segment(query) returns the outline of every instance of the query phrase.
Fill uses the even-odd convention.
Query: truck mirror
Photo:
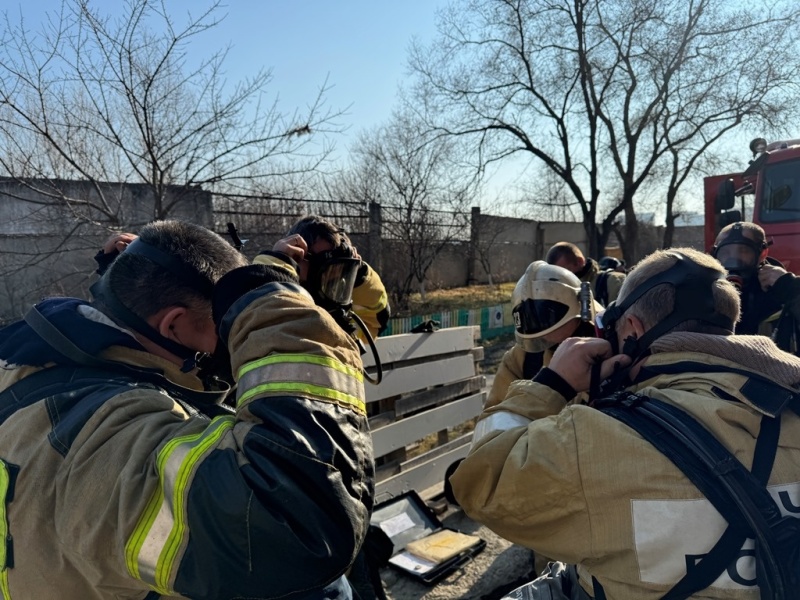
[[[735,187],[733,179],[728,179],[721,182],[718,188],[715,200],[715,212],[719,212],[728,210],[734,207],[735,203]]]
[[[718,232],[727,225],[741,221],[742,221],[742,216],[741,211],[737,210],[729,210],[729,211],[720,213],[717,217],[717,226],[716,231]]]

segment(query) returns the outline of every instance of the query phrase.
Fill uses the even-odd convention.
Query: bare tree
[[[795,35],[800,7],[789,0],[755,0],[746,4],[706,0],[462,0],[440,14],[439,37],[430,47],[413,47],[409,64],[418,76],[419,108],[432,130],[442,135],[467,136],[476,142],[479,168],[526,152],[561,178],[579,205],[592,254],[597,254],[604,246],[618,215],[625,215],[621,241],[627,260],[633,262],[637,225],[634,199],[659,162],[678,153],[682,170],[693,169],[692,155],[704,152],[727,132],[747,123],[784,119],[793,112],[800,55]],[[619,196],[606,200],[609,210],[600,212],[601,191],[619,185]],[[766,39],[781,40],[780,44],[764,44]]]
[[[469,212],[478,188],[478,182],[459,160],[462,152],[454,139],[428,139],[420,128],[420,124],[406,113],[396,113],[386,124],[370,132],[362,133],[351,150],[352,168],[342,176],[347,195],[354,200],[380,203],[382,210],[382,238],[394,247],[389,257],[385,250],[382,275],[397,308],[404,308],[415,283],[424,299],[426,278],[435,259],[445,247],[460,241],[466,249],[468,238]]]
[[[537,170],[537,174],[533,179],[526,182],[521,188],[520,198],[517,203],[517,212],[522,211],[525,218],[548,222],[580,222],[580,207],[577,201],[568,188],[564,181],[548,168],[542,166]]]
[[[24,306],[36,295],[56,292],[81,293],[93,268],[90,253],[112,231],[137,228],[148,220],[178,217],[214,226],[210,193],[287,195],[324,161],[332,149],[328,134],[340,131],[337,112],[325,108],[326,81],[305,110],[282,112],[270,87],[271,71],[260,69],[239,83],[227,82],[224,67],[228,48],[213,52],[198,62],[188,56],[189,47],[208,43],[222,17],[220,1],[178,19],[161,0],[131,0],[121,4],[118,17],[103,16],[101,5],[87,0],[63,0],[59,11],[45,14],[41,29],[32,32],[23,17],[4,14],[0,28],[0,275],[14,278],[13,288]]]
[[[0,46],[0,166],[6,175],[28,185],[37,193],[26,196],[26,202],[58,207],[59,216],[114,227],[135,225],[117,193],[121,188],[103,185],[106,181],[145,184],[152,204],[145,220],[169,217],[184,194],[199,187],[211,191],[236,192],[267,184],[278,194],[286,194],[287,182],[315,169],[331,150],[323,135],[337,130],[336,113],[324,108],[325,83],[306,112],[282,113],[268,88],[272,78],[270,71],[261,69],[232,87],[227,84],[223,67],[228,49],[217,51],[195,65],[186,58],[188,45],[205,43],[220,20],[221,3],[216,1],[196,15],[189,14],[180,22],[169,13],[163,0],[130,0],[117,18],[104,17],[97,6],[88,0],[64,0],[59,14],[48,14],[42,31],[30,32],[23,18],[14,23],[6,13]],[[92,195],[72,196],[61,180],[91,181]]]

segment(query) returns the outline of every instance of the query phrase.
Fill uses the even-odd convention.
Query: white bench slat
[[[485,393],[481,392],[401,420],[374,430],[372,434],[374,453],[376,458],[403,447],[432,433],[450,428],[481,414]]]
[[[479,335],[480,330],[479,326],[463,326],[451,328],[445,328],[432,333],[408,334],[394,335],[376,339],[376,345],[381,361],[386,364],[456,352],[471,350],[475,345],[475,341]],[[364,367],[374,367],[374,359],[370,350],[362,356]]]
[[[382,382],[376,386],[365,382],[365,394],[367,403],[406,393],[425,389],[429,387],[475,377],[475,363],[471,353],[442,360],[433,359],[428,362],[390,370],[384,373]]]
[[[466,456],[469,450],[469,443],[436,457],[411,469],[388,478],[376,484],[376,503],[383,502],[412,489],[419,491],[443,484],[444,471],[454,462]]]

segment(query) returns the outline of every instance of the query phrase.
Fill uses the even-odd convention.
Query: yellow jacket
[[[565,562],[578,564],[583,587],[591,594],[591,575],[601,582],[609,600],[657,600],[686,573],[686,562],[709,551],[727,525],[710,503],[666,457],[621,422],[590,407],[578,404],[567,406],[567,400],[550,388],[532,381],[516,381],[504,402],[486,409],[480,419],[470,453],[450,479],[456,497],[468,515],[510,540]],[[701,422],[748,467],[763,416],[746,384],[761,374],[773,382],[771,390],[762,389],[760,394],[796,392],[800,383],[800,359],[780,351],[769,339],[759,336],[725,337],[683,333],[666,335],[656,342],[632,390],[679,406]],[[800,513],[800,417],[788,410],[783,413],[780,441],[768,489],[790,515]],[[757,600],[760,592],[751,582],[754,565],[746,544],[737,562],[697,598]]]

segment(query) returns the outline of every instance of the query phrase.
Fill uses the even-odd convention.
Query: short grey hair
[[[642,259],[627,276],[621,288],[616,304],[622,304],[629,295],[647,280],[673,266],[677,261],[675,254],[680,254],[696,264],[719,272],[723,276],[713,283],[712,289],[714,308],[717,312],[731,319],[732,324],[739,320],[740,306],[740,298],[735,286],[724,278],[727,273],[722,265],[711,256],[690,248],[673,248],[668,250],[659,250]],[[639,318],[645,329],[649,330],[672,313],[675,306],[675,287],[669,284],[660,284],[649,290],[628,309],[627,314]],[[725,334],[730,333],[722,328],[697,320],[689,320],[674,327],[671,331],[690,331],[700,333]]]

